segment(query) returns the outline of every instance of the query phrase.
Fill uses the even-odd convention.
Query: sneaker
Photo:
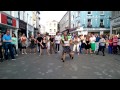
[[[60,51],[57,52],[60,53]]]
[[[23,52],[22,54],[24,54]]]
[[[17,59],[13,59],[11,60],[15,60]]]
[[[18,54],[15,55],[18,56]]]

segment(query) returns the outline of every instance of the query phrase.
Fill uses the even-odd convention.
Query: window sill
[[[104,16],[104,14],[100,14],[100,16]]]
[[[92,16],[92,14],[87,14],[87,16]]]

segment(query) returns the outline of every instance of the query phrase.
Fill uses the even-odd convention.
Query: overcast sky
[[[45,25],[47,21],[56,20],[56,21],[60,21],[67,11],[39,11],[41,12],[40,16],[41,20],[40,19],[40,24]]]

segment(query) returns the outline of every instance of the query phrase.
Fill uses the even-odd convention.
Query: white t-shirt
[[[99,42],[100,44],[100,46],[105,46],[105,39],[103,38],[101,38]]]
[[[68,41],[64,41],[64,46],[70,46],[70,44],[69,39]]]
[[[60,44],[61,36],[60,35],[58,36],[59,35],[55,36],[55,43]]]
[[[95,35],[94,37],[91,37],[90,40],[91,43],[95,43],[96,39]]]

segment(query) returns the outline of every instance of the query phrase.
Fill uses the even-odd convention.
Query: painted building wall
[[[72,28],[74,23],[75,27],[77,26],[77,21],[80,21],[80,26],[84,26],[82,27],[87,28],[88,20],[89,19],[91,19],[91,22],[92,28],[101,28],[99,27],[100,25],[100,19],[103,19],[103,23],[105,28],[110,28],[110,21],[109,17],[111,17],[111,11],[104,11],[104,14],[102,15],[101,16],[100,11],[92,11],[91,15],[88,15],[88,11],[80,11],[79,15],[78,12],[79,11],[71,11],[71,26]],[[73,20],[73,16],[74,14],[74,18]]]
[[[47,29],[45,31],[50,34],[54,34],[55,35],[58,30],[58,22],[54,20],[52,21],[48,21],[45,28]]]

